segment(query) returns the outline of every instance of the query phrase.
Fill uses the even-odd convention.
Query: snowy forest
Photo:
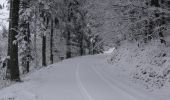
[[[170,0],[0,0],[0,100],[169,100],[170,96],[170,23]]]

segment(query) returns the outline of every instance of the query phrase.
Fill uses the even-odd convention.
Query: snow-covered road
[[[102,65],[104,66],[103,62],[106,57],[106,55],[99,55],[95,56],[90,56],[82,57],[66,60],[57,64],[54,64],[31,74],[23,79],[25,81],[21,83],[18,83],[7,88],[0,90],[0,100],[144,100],[140,98],[138,98],[127,91],[125,91],[118,86],[115,85],[106,80],[102,75],[100,71],[96,69],[96,66],[100,66]]]
[[[112,85],[112,86],[100,76],[100,72],[96,72],[96,71],[93,67],[93,66],[86,64],[88,66],[84,67],[79,66],[77,70],[77,76],[79,81],[78,81],[80,88],[81,91],[82,89],[82,94],[85,94],[86,100],[139,100],[134,97],[133,97],[129,94],[125,92],[117,87]]]

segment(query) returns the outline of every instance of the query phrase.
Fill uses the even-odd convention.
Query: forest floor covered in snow
[[[114,56],[108,53],[104,54],[92,56],[79,57],[71,59],[65,60],[59,63],[51,65],[47,67],[34,72],[23,78],[22,77],[23,82],[12,85],[6,88],[0,89],[0,100],[169,100],[170,86],[168,89],[168,85],[154,91],[151,91],[136,83],[130,77],[129,70],[133,67],[126,64],[128,63],[122,62],[118,67],[118,63],[112,64],[108,61]],[[122,64],[127,66],[120,67]],[[112,54],[116,53],[117,55],[116,50]],[[119,59],[118,57],[114,60]]]

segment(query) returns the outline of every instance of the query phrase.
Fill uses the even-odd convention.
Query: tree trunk
[[[16,37],[18,34],[16,30],[17,30],[18,26],[19,14],[19,10],[20,0],[11,0],[10,5],[10,18],[9,29],[8,44],[8,54],[9,58],[8,60],[7,75],[10,75],[6,77],[13,81],[20,81],[19,67],[18,60],[18,43],[12,43],[17,40]]]
[[[71,45],[70,40],[71,42],[71,37],[70,30],[67,30],[67,38],[66,42],[67,46],[66,56],[67,60],[69,58],[71,58]]]
[[[37,13],[35,13],[35,19],[33,20],[35,23],[34,22],[35,26],[33,30],[35,31],[33,31],[34,33],[34,61],[35,65],[34,65],[36,69],[38,66],[38,60],[37,47],[37,32],[36,34],[37,30],[36,32],[37,27],[36,23],[37,25],[37,19],[36,21],[37,17]]]
[[[80,56],[83,56],[84,54],[83,41],[83,33],[80,33],[80,37],[79,41],[80,39],[79,44],[80,48],[79,46],[80,52],[79,50]]]
[[[46,64],[46,34],[43,33],[43,36],[42,36],[42,66],[47,66],[47,64]],[[48,20],[48,17],[45,17],[43,16],[44,19],[44,24],[45,24],[46,28],[45,30],[47,30],[48,29],[49,20]],[[44,14],[43,14],[44,15]]]
[[[30,61],[31,57],[30,59],[31,55],[30,52],[31,54],[30,47],[30,25],[28,21],[27,26],[27,40],[28,44],[27,49],[27,56],[26,69],[26,73],[30,72],[29,71],[30,65]]]
[[[42,40],[42,66],[46,66],[46,37],[47,36],[43,35]]]
[[[53,63],[53,31],[54,33],[53,26],[53,17],[51,20],[51,30],[50,43],[50,59],[52,65]]]

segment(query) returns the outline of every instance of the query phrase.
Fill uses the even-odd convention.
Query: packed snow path
[[[138,98],[124,90],[115,85],[108,82],[102,75],[100,71],[96,70],[96,67],[99,66],[104,65],[103,62],[106,56],[107,55],[99,55],[95,56],[90,56],[82,57],[66,60],[57,64],[54,64],[31,74],[25,78],[24,77],[24,82],[20,83],[18,83],[7,88],[0,90],[0,100],[143,100],[140,98]],[[151,99],[146,99],[149,100]]]

